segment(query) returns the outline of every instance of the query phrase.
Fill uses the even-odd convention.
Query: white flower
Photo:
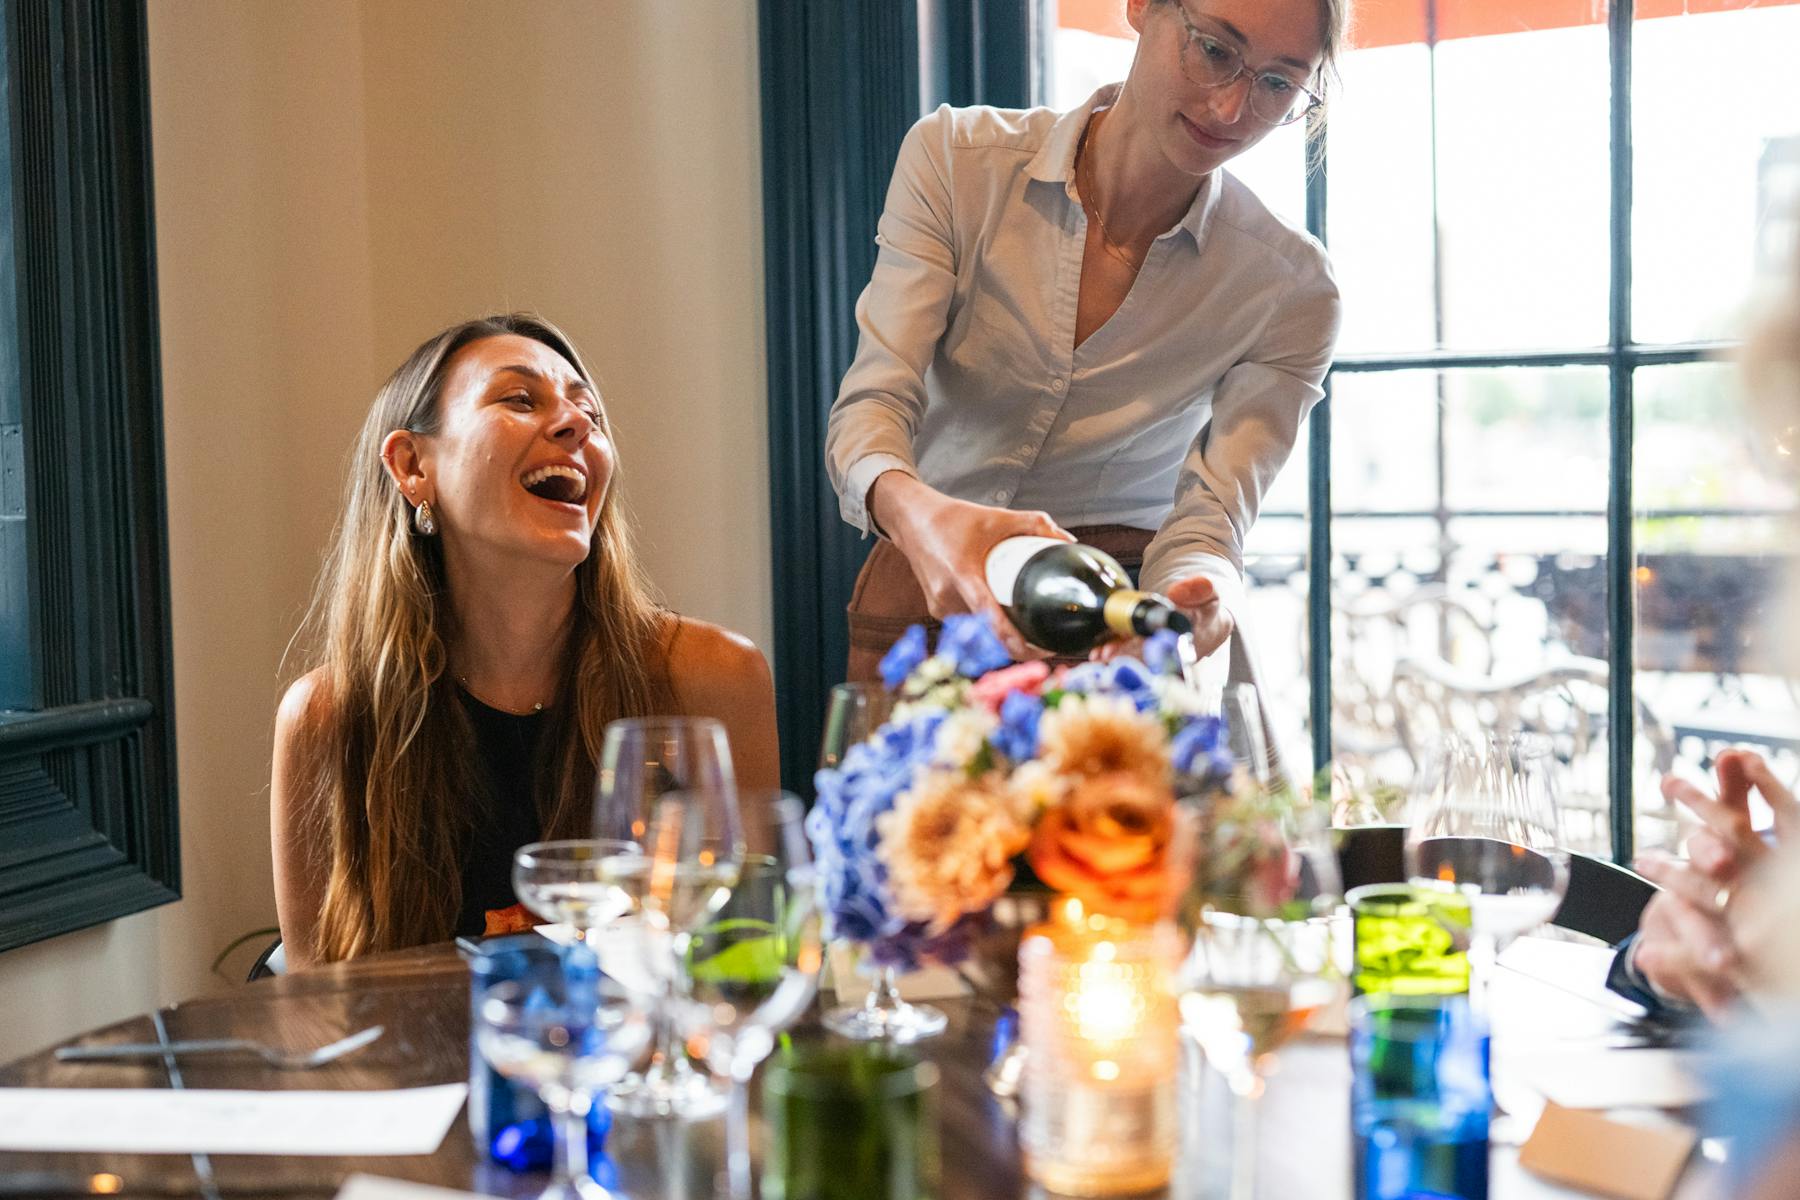
[[[976,759],[989,737],[998,727],[997,719],[982,708],[965,708],[954,712],[938,727],[932,761],[934,765],[961,771]]]

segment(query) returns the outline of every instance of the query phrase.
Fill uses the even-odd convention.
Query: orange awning
[[[1608,12],[1605,0],[1439,0],[1437,7],[1438,41],[1488,35],[1604,23]],[[1426,0],[1361,0],[1353,6],[1352,46],[1358,48],[1424,42],[1426,32]],[[1119,37],[1135,37],[1123,16],[1124,0],[1059,0],[1059,26]],[[1635,8],[1638,19],[1721,12],[1797,2],[1793,0],[1639,0]]]

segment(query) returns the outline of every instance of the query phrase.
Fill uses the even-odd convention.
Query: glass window
[[[1800,5],[1789,0],[1638,0],[1634,22],[1612,22],[1604,2],[1394,0],[1360,6],[1333,98],[1325,170],[1307,179],[1303,143],[1270,141],[1230,168],[1289,219],[1317,195],[1345,305],[1330,424],[1331,562],[1308,564],[1309,582],[1249,572],[1265,649],[1287,670],[1307,659],[1305,595],[1331,593],[1331,662],[1306,662],[1311,685],[1330,687],[1333,754],[1404,790],[1421,744],[1444,725],[1522,724],[1552,733],[1561,763],[1571,846],[1598,853],[1678,846],[1683,829],[1659,798],[1665,771],[1704,772],[1721,746],[1747,741],[1772,754],[1785,778],[1800,776],[1800,694],[1782,678],[1772,649],[1800,479],[1769,460],[1739,397],[1736,372],[1691,344],[1740,337],[1767,287],[1786,285],[1800,229],[1800,107],[1791,102],[1789,48],[1800,43]],[[1055,71],[1075,103],[1131,61],[1122,0],[1059,0]],[[1252,539],[1258,563],[1305,560],[1305,464],[1297,453]],[[1629,791],[1634,839],[1614,847],[1613,793]],[[1304,714],[1305,683],[1271,671],[1286,710]],[[1630,166],[1630,222],[1613,221],[1614,182]],[[1630,52],[1632,94],[1611,95],[1611,61]],[[1608,556],[1630,545],[1631,586],[1614,590]],[[1631,753],[1609,748],[1626,719],[1613,698],[1631,697]],[[1613,265],[1629,261],[1629,293],[1612,296]],[[1609,131],[1628,115],[1631,158]],[[1609,468],[1629,453],[1631,481]],[[1630,318],[1615,335],[1615,306]]]

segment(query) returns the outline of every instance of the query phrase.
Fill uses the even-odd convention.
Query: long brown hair
[[[562,355],[591,387],[592,375],[567,337],[548,322],[531,314],[503,314],[455,324],[422,343],[381,388],[356,442],[341,516],[302,633],[316,677],[306,756],[316,764],[309,808],[324,847],[327,884],[319,918],[316,952],[323,962],[450,937],[461,902],[460,861],[467,848],[478,776],[472,729],[446,667],[452,620],[441,542],[415,532],[412,509],[384,469],[379,449],[394,429],[431,436],[441,425],[441,392],[453,357],[465,345],[494,336],[517,335],[539,341]],[[672,711],[672,692],[664,669],[668,616],[655,602],[634,558],[616,474],[600,508],[590,554],[575,570],[576,597],[558,703],[546,711],[534,791],[545,836],[587,836],[593,780],[607,722],[621,717]],[[611,437],[603,409],[600,426]]]

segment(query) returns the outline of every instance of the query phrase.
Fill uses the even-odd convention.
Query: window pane
[[[1336,376],[1333,400],[1333,731],[1336,754],[1371,779],[1404,789],[1435,735],[1449,727],[1472,733],[1513,724],[1548,732],[1557,744],[1570,845],[1605,852],[1607,843],[1606,664],[1608,629],[1605,615],[1607,388],[1603,369],[1523,369],[1384,372]]]
[[[1608,249],[1608,61],[1605,25],[1593,24],[1461,38],[1451,28],[1433,50],[1419,43],[1357,50],[1347,55],[1330,125],[1328,236],[1345,295],[1346,323],[1340,351],[1355,354],[1432,349],[1489,349],[1582,346],[1604,343],[1607,329]],[[1554,86],[1519,86],[1524,79],[1554,82]]]
[[[1255,647],[1270,720],[1274,722],[1289,771],[1302,779],[1311,772],[1310,692],[1308,642],[1308,574],[1310,535],[1308,499],[1310,424],[1302,428],[1292,456],[1265,497],[1260,517],[1246,538],[1244,563],[1248,607],[1247,624]]]
[[[1697,779],[1726,745],[1748,744],[1770,756],[1778,774],[1791,782],[1800,771],[1796,689],[1783,675],[1778,636],[1784,577],[1792,567],[1797,476],[1770,453],[1738,387],[1738,371],[1732,366],[1711,363],[1642,368],[1635,375],[1634,507],[1636,562],[1635,690],[1649,737],[1639,737],[1637,764],[1637,846],[1676,849],[1685,833],[1657,790],[1658,777],[1672,766]]]
[[[1791,242],[1775,233],[1800,195],[1800,107],[1793,94],[1793,51],[1800,42],[1800,4],[1753,7],[1750,0],[1714,0],[1705,7],[1740,10],[1639,18],[1633,29],[1633,338],[1645,343],[1738,337],[1757,276],[1783,272],[1791,261]]]

